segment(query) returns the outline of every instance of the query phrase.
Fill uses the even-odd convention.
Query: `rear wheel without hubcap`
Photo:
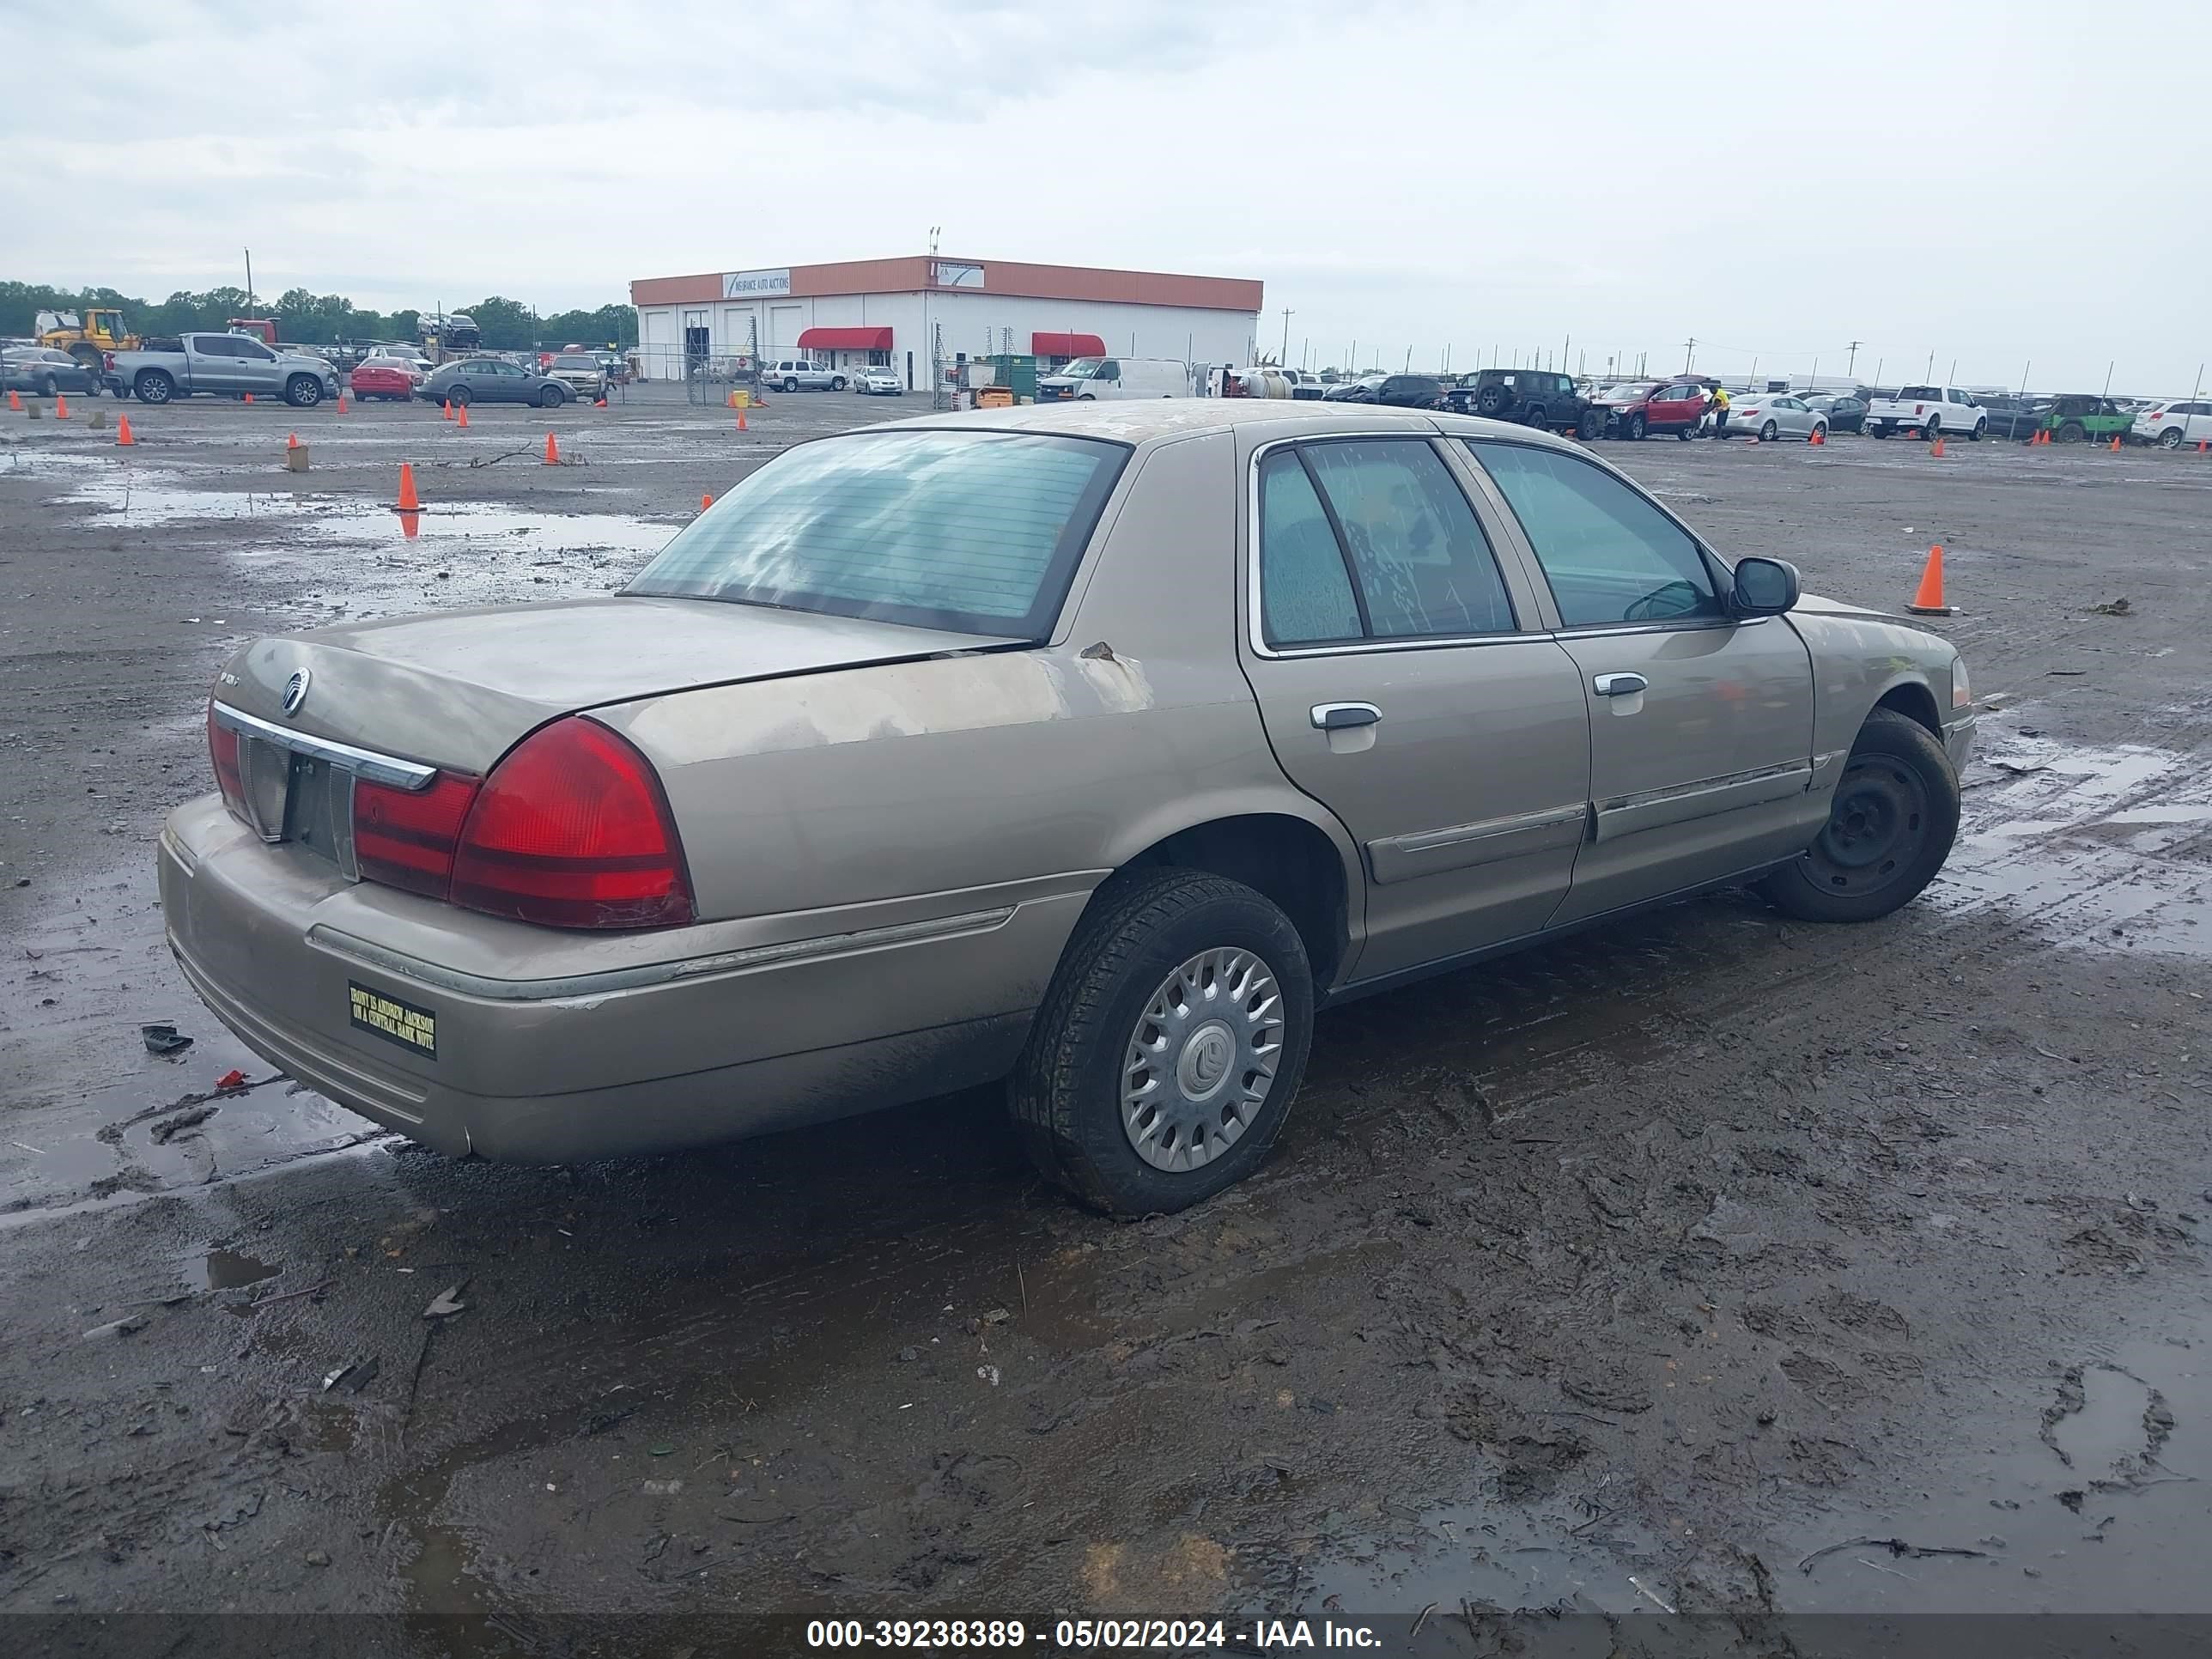
[[[1177,1212],[1243,1179],[1265,1158],[1299,1085],[1311,1029],[1312,989],[1303,941],[1281,910],[1250,887],[1204,872],[1162,869],[1123,872],[1100,889],[1067,946],[1012,1079],[1009,1097],[1016,1125],[1039,1169],[1087,1202],[1116,1215]]]
[[[1804,855],[1762,880],[1759,890],[1784,913],[1812,921],[1867,921],[1887,915],[1917,896],[1942,867],[1955,838],[1960,811],[1957,779],[1942,744],[1919,723],[1892,710],[1877,709],[1868,718],[1836,787],[1828,822]]]

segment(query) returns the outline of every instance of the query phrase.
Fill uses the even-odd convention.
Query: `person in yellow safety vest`
[[[1711,411],[1712,425],[1712,435],[1717,438],[1724,437],[1729,407],[1729,394],[1724,386],[1715,386],[1711,398]]]

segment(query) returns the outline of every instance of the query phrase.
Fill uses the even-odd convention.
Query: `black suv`
[[[1565,434],[1595,434],[1585,428],[1594,423],[1590,408],[1570,376],[1547,371],[1488,368],[1464,376],[1445,393],[1445,406],[1452,411],[1540,427]]]
[[[1377,404],[1421,409],[1439,408],[1445,388],[1438,377],[1418,374],[1395,374],[1386,377],[1376,389],[1373,400]]]

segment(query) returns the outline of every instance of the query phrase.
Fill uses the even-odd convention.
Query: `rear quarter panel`
[[[1036,647],[679,692],[597,712],[639,745],[659,769],[685,845],[701,915],[711,919],[885,901],[1048,878],[1085,894],[1137,852],[1192,823],[1246,811],[1288,811],[1335,830],[1279,772],[1235,656],[1237,558],[1234,447],[1226,432],[1154,442],[1139,449],[1108,505],[1053,640]]]

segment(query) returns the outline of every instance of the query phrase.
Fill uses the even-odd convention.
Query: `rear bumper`
[[[167,938],[185,975],[211,1010],[257,1054],[350,1109],[446,1153],[525,1161],[565,1161],[711,1144],[834,1118],[991,1080],[1010,1070],[1086,891],[987,889],[944,896],[939,915],[887,927],[856,927],[874,907],[714,923],[654,934],[567,935],[487,918],[414,896],[347,882],[327,864],[292,847],[266,845],[208,796],[172,812],[157,854]],[[357,992],[373,1000],[371,1013],[428,1015],[429,1042],[406,1040],[356,1019]],[[532,978],[501,979],[493,969],[527,956]]]

